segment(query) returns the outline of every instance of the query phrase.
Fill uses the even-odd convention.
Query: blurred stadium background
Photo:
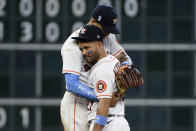
[[[120,42],[134,62],[136,66],[138,66],[144,77],[144,87],[131,90],[126,94],[126,117],[131,125],[132,131],[196,131],[196,52],[196,47],[195,43],[196,37],[196,0],[0,0],[0,131],[63,131],[60,118],[59,111],[60,100],[65,92],[64,79],[61,74],[62,64],[60,53],[60,49],[62,44],[72,31],[89,21],[90,13],[96,5],[105,3],[113,6],[119,11],[119,22],[122,32],[118,37]]]

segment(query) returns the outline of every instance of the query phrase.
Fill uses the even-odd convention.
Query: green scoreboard
[[[106,3],[118,8],[116,10],[121,11],[122,9],[123,14],[119,13],[120,16],[126,17],[125,22],[126,21],[128,22],[126,19],[136,17],[139,12],[139,0],[127,0],[123,1],[117,0],[0,0],[0,41],[3,43],[33,43],[37,42],[42,43],[50,43],[63,42],[69,35],[73,31],[77,29],[89,21],[90,17],[90,13],[93,9],[95,7],[99,4]],[[124,22],[121,23],[124,25]]]
[[[163,0],[159,1],[153,0],[0,0],[0,41],[3,43],[33,43],[37,42],[42,43],[54,43],[58,42],[62,43],[69,35],[73,31],[77,29],[87,22],[90,18],[90,13],[95,6],[104,2],[113,6],[118,10],[120,19],[119,20],[119,24],[122,30],[121,38],[121,42],[137,42],[141,43],[162,42],[192,42],[194,39],[194,0],[169,0]]]
[[[195,20],[195,0],[0,0],[0,131],[63,131],[60,116],[60,100],[63,96],[65,91],[65,83],[63,75],[61,74],[62,66],[62,61],[60,53],[60,47],[73,31],[79,28],[89,21],[92,10],[99,4],[109,4],[116,8],[119,14],[119,19],[118,23],[122,32],[117,37],[121,43],[129,46],[136,45],[136,46],[153,44],[158,45],[186,45],[190,46],[195,44],[196,35]],[[132,59],[135,65],[139,68],[143,75],[145,83],[142,89],[134,89],[127,93],[126,100],[136,99],[182,99],[192,99],[196,97],[195,89],[196,91],[194,74],[195,70],[196,56],[194,49],[176,51],[168,50],[134,50],[125,48],[126,52]],[[155,106],[147,107],[143,106],[139,107],[127,104],[126,109],[126,118],[129,122],[131,127],[134,131],[194,131],[195,127],[193,122],[196,118],[192,107],[159,107]],[[56,48],[46,48],[52,46]]]

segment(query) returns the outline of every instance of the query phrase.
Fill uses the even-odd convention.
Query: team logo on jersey
[[[98,93],[101,93],[105,91],[107,87],[106,83],[104,81],[100,80],[96,83],[96,89]]]

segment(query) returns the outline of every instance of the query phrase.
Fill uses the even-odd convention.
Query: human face
[[[98,49],[98,43],[100,42],[96,41],[91,41],[93,42],[79,42],[78,45],[79,43],[79,47],[82,53],[83,57],[86,61],[88,63],[90,63],[94,65],[98,60],[100,56]]]

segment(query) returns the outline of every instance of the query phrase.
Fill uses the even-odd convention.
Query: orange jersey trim
[[[97,97],[103,96],[107,96],[112,97],[112,95],[98,95]]]
[[[116,52],[113,56],[115,56],[120,53],[123,49],[120,49],[120,50]]]
[[[121,45],[120,44],[119,41],[116,39],[117,44]]]
[[[69,73],[80,74],[80,73],[75,71],[69,70],[62,70],[63,73]]]
[[[75,117],[76,111],[76,99],[75,97],[74,109],[74,131],[75,131],[75,124],[76,126],[75,121],[75,119],[76,115]]]
[[[77,31],[74,32],[77,34],[79,34],[79,32]]]

